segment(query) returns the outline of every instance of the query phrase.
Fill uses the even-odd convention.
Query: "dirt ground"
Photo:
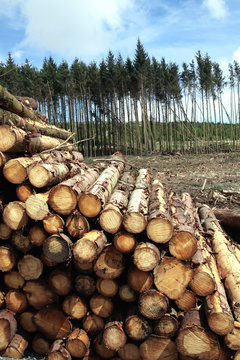
[[[133,165],[136,170],[139,168],[144,167],[151,169],[153,174],[158,171],[164,175],[164,183],[167,188],[176,192],[189,192],[191,195],[196,205],[206,203],[212,207],[236,209],[239,208],[240,202],[240,152],[230,152],[230,153],[187,155],[156,155],[140,157],[141,156],[126,156],[126,159],[129,164]]]

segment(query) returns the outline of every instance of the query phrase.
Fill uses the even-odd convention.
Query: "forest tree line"
[[[92,139],[79,144],[79,149],[86,156],[106,155],[118,150],[128,154],[148,154],[160,152],[209,152],[235,149],[239,145],[240,129],[240,64],[235,61],[229,65],[228,75],[224,76],[219,64],[212,61],[208,54],[203,55],[199,50],[195,57],[189,64],[183,63],[181,67],[173,62],[167,63],[164,56],[160,61],[154,57],[150,58],[139,39],[136,45],[134,58],[123,59],[120,53],[116,58],[111,51],[99,64],[93,62],[88,65],[76,58],[70,66],[64,59],[58,66],[52,57],[45,58],[40,69],[35,68],[27,59],[23,66],[17,66],[10,52],[5,63],[0,63],[0,84],[16,95],[34,97],[39,103],[39,110],[45,114],[51,123],[74,132],[76,141],[88,138]],[[229,90],[229,105],[223,103],[223,92]]]

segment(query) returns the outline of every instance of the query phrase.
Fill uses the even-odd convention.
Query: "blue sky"
[[[213,60],[219,62],[223,70],[227,69],[228,63],[234,60],[240,61],[240,4],[238,0],[96,0],[0,0],[0,61],[5,61],[9,50],[18,64],[24,63],[27,57],[33,66],[40,67],[44,58],[51,55],[58,64],[64,59],[71,63],[76,56],[87,64],[94,60],[98,62],[107,56],[108,51],[112,50],[117,57],[120,52],[124,59],[128,56],[133,58],[137,40],[139,37],[149,55],[154,56],[160,60],[163,56],[168,61],[176,62],[180,64],[191,61],[199,49],[203,54],[208,53]]]

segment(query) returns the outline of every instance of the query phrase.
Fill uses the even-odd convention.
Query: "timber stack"
[[[17,99],[0,87],[0,131],[1,147],[0,266],[1,275],[0,302],[0,355],[12,358],[22,358],[26,350],[52,360],[68,360],[72,358],[88,360],[109,359],[132,360],[183,359],[216,360],[239,359],[240,350],[240,247],[228,238],[211,209],[205,205],[196,210],[189,193],[178,194],[165,188],[163,174],[157,173],[153,176],[148,169],[133,170],[120,153],[114,153],[104,167],[88,166],[84,163],[82,154],[72,149],[72,145],[68,143],[72,134],[47,124],[42,115],[36,114],[35,103],[29,109],[27,99]],[[44,138],[59,140],[59,145],[48,140]],[[61,144],[69,147],[61,151]]]

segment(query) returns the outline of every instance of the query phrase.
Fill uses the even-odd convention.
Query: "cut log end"
[[[29,196],[33,194],[33,189],[31,185],[27,184],[21,184],[17,186],[16,191],[17,198],[21,201],[25,202],[28,198]]]
[[[104,344],[108,349],[112,350],[117,351],[125,345],[127,338],[122,328],[117,324],[118,325],[113,324],[105,329],[103,335],[103,340]]]
[[[27,176],[27,171],[25,167],[16,159],[12,159],[7,162],[4,167],[3,170],[4,177],[10,182],[14,184],[20,184],[24,182],[26,180]]]
[[[172,238],[173,232],[173,227],[169,220],[165,219],[157,218],[156,219],[152,219],[147,225],[146,229],[148,238],[157,243],[166,243]]]
[[[113,241],[115,248],[119,251],[123,253],[128,253],[132,252],[135,248],[136,244],[136,239],[134,235],[127,232],[121,231],[114,236],[114,240]]]
[[[26,203],[26,211],[28,216],[32,219],[37,221],[42,220],[48,215],[49,211],[48,205],[45,199],[42,198],[37,196],[38,195],[32,195],[26,200],[25,205]]]
[[[170,240],[169,245],[169,250],[172,255],[178,259],[182,260],[186,260],[189,259],[196,253],[197,249],[197,241],[196,239],[191,233],[183,231],[182,231],[175,233],[172,239]]]
[[[201,271],[195,274],[189,285],[191,288],[197,295],[202,296],[206,296],[212,294],[215,289],[216,285],[214,279],[207,272]]]
[[[101,279],[99,278],[96,283],[96,287],[98,292],[102,295],[108,297],[112,297],[116,295],[118,290],[118,285],[116,281],[112,279]]]
[[[19,201],[14,201],[9,203],[5,206],[5,207],[3,211],[3,219],[6,224],[13,230],[18,230],[27,225],[28,220],[28,216],[27,216],[24,203],[23,203]]]
[[[0,151],[5,152],[11,151],[12,147],[13,149],[15,144],[16,143],[17,139],[15,132],[13,128],[7,125],[1,125],[0,128],[0,136],[1,140]]]
[[[57,213],[61,215],[68,215],[72,213],[76,208],[77,204],[77,197],[75,192],[69,186],[63,185],[59,185],[50,190],[49,197],[49,198],[48,202],[51,208]]]
[[[100,199],[96,196],[92,194],[82,194],[79,199],[78,204],[79,209],[82,214],[87,217],[92,218],[96,217],[100,212],[102,207],[102,205]]]
[[[139,310],[142,315],[147,318],[152,320],[156,320],[161,318],[167,311],[169,303],[167,297],[156,290],[153,289],[148,291],[141,294],[139,298],[138,307]]]
[[[56,263],[60,263],[65,262],[69,260],[71,256],[71,246],[72,244],[70,240],[66,235],[62,234],[60,235],[54,234],[45,240],[43,244],[43,253],[44,255],[47,259]]]
[[[135,267],[133,267],[133,268],[129,270],[127,280],[128,278],[128,285],[135,291],[139,293],[141,293],[150,289],[153,283],[153,276],[151,272],[148,272],[142,271]]]
[[[152,328],[149,322],[145,319],[137,315],[133,315],[129,317],[128,317],[125,322],[125,331],[128,337],[133,340],[136,341],[143,341],[151,334],[152,330]]]
[[[225,335],[229,333],[233,330],[234,325],[232,316],[226,313],[221,312],[219,313],[215,313],[211,314],[208,318],[208,323],[211,330],[217,334],[221,336]]]
[[[113,209],[107,209],[101,213],[99,220],[100,225],[102,228],[104,230],[109,233],[113,234],[117,233],[120,229],[122,224],[123,217],[120,211],[117,211]]]
[[[150,335],[150,337],[143,342],[140,346],[139,348],[141,357],[146,360],[177,360],[178,358],[178,354],[175,342],[170,339],[155,335]]]
[[[160,260],[160,253],[157,247],[154,245],[150,243],[140,243],[135,249],[133,258],[135,266],[139,269],[143,271],[150,271],[154,269],[156,267]]]
[[[28,175],[29,180],[32,185],[38,188],[40,188],[44,187],[48,185],[49,175],[49,171],[39,164],[40,165],[35,165],[31,168],[30,169]]]
[[[124,228],[130,233],[137,234],[143,232],[146,227],[146,219],[144,215],[140,213],[138,213],[130,212],[125,215],[123,222]]]

